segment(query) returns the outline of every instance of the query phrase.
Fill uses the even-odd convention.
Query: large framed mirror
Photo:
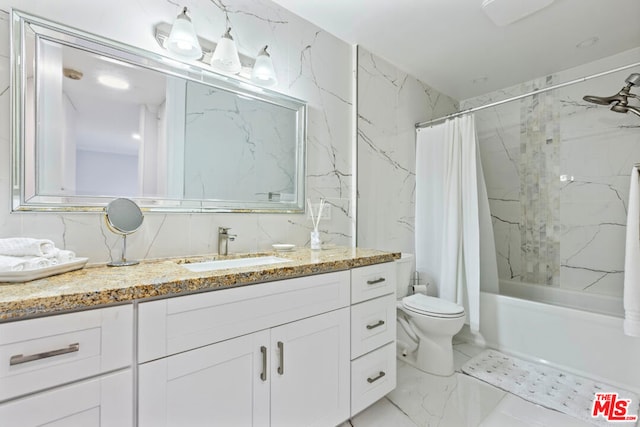
[[[145,210],[188,212],[304,212],[306,105],[303,101],[234,78],[57,24],[17,11],[12,11],[12,125],[13,211],[100,211],[112,198],[123,197],[133,199]]]

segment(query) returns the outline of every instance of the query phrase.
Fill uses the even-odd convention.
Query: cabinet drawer
[[[349,306],[349,271],[343,271],[239,287],[143,303],[139,305],[139,363],[145,362],[239,336],[344,307]]]
[[[54,427],[125,427],[133,425],[133,386],[131,369],[62,387],[60,387],[9,402],[0,405],[0,424],[8,426],[35,427],[44,425]]]
[[[131,305],[92,310],[0,324],[0,401],[121,368],[131,365],[133,337],[133,309]]]
[[[378,298],[355,305],[351,307],[351,358],[353,359],[383,345],[395,340],[396,334],[396,305],[395,294],[391,294],[386,296]]]
[[[379,264],[357,268],[351,270],[351,302],[356,303],[388,294],[395,293],[396,287],[396,265],[392,262]]]
[[[395,343],[390,343],[381,348],[352,361],[351,378],[351,416],[355,415],[391,391],[396,387],[396,352]]]

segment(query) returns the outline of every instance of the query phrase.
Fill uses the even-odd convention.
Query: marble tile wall
[[[611,96],[624,86],[624,80],[631,72],[640,72],[640,66],[561,88],[537,97],[529,97],[475,113],[480,147],[492,214],[500,278],[553,286],[574,290],[620,297],[622,293],[626,212],[629,190],[629,173],[634,162],[640,162],[640,118],[630,114],[617,114],[604,107],[582,101],[583,95]],[[640,47],[589,64],[461,102],[461,108],[465,109],[528,92],[537,87],[566,82],[640,61]]]
[[[555,92],[551,91],[524,98],[520,103],[521,124],[520,129],[520,217],[521,221],[520,234],[521,242],[525,242],[521,249],[522,280],[528,283],[541,283],[552,285],[559,285],[560,209],[559,201],[560,193],[560,182],[558,178],[560,139],[558,133],[558,118],[556,112]],[[527,83],[528,92],[553,85],[553,78],[550,76]]]
[[[172,22],[182,5],[189,7],[194,24],[200,36],[215,41],[222,35],[226,24],[230,24],[240,51],[253,56],[267,43],[280,81],[275,90],[308,101],[307,195],[316,200],[324,196],[333,206],[331,220],[321,222],[320,227],[324,242],[350,246],[354,239],[354,222],[352,194],[353,183],[352,158],[354,129],[352,124],[353,90],[352,47],[344,42],[268,0],[186,0],[181,4],[168,0],[115,0],[108,2],[88,2],[84,0],[60,0],[53,2],[34,0],[0,0],[0,9],[7,11],[12,7],[70,26],[151,51],[162,53],[153,36],[153,26],[159,22]],[[283,242],[305,245],[309,241],[310,220],[304,215],[270,214],[170,214],[148,213],[142,228],[128,239],[128,256],[140,259],[217,252],[217,226],[230,226],[239,237],[231,245],[231,252],[243,252],[269,249],[272,243]],[[10,213],[9,170],[10,141],[9,36],[7,15],[1,14],[0,20],[0,158],[4,163],[0,171],[0,237],[27,236],[52,239],[57,246],[75,251],[79,256],[88,256],[91,262],[104,262],[120,256],[120,239],[107,230],[101,215],[93,213],[62,214],[48,213]]]
[[[188,142],[185,146],[185,175],[184,190],[186,198],[196,198],[234,200],[255,200],[268,201],[270,193],[276,193],[293,202],[296,182],[296,145],[291,143],[291,138],[295,138],[297,122],[292,112],[263,102],[257,109],[257,100],[238,98],[221,91],[211,91],[206,86],[187,84],[187,97],[185,133]],[[226,180],[231,180],[233,185],[219,186]]]
[[[358,51],[357,104],[358,115],[357,164],[358,205],[357,212],[357,246],[397,251],[414,252],[415,168],[415,123],[439,117],[457,111],[458,103],[453,99],[440,93],[381,58],[359,46]]]

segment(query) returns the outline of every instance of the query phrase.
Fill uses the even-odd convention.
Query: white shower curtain
[[[626,235],[624,280],[623,297],[625,316],[623,327],[624,333],[629,336],[640,337],[640,167],[634,166],[631,172],[629,201],[628,206],[628,213]]]
[[[495,247],[486,190],[477,148],[474,115],[466,115],[433,127],[417,129],[416,166],[416,269],[437,285],[439,297],[463,305],[466,310],[471,330],[477,332],[479,328],[479,299],[481,281],[483,291],[498,292],[498,280]]]

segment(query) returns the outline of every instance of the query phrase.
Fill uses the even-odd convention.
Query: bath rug
[[[627,408],[627,415],[638,416],[638,396],[631,392],[542,365],[524,361],[514,357],[505,355],[494,350],[486,350],[465,363],[462,367],[462,371],[466,374],[472,376],[533,403],[574,417],[599,426],[636,426],[633,422],[614,423],[608,421],[601,415],[596,418],[592,417],[593,406],[596,393],[618,393],[617,400],[626,399],[632,399]]]

